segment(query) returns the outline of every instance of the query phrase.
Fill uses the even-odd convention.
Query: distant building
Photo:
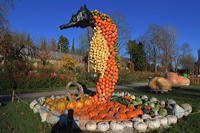
[[[198,51],[198,59],[196,63],[195,64],[195,72],[196,74],[200,74],[200,48]]]

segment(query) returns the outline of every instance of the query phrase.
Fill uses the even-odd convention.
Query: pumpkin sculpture
[[[176,73],[170,72],[166,74],[166,78],[172,82],[172,86],[175,87],[186,86],[190,85],[190,80],[189,79],[182,76],[178,76]]]
[[[96,95],[92,99],[95,104],[97,104],[106,103],[111,95],[112,92],[114,91],[115,85],[118,79],[118,70],[120,66],[119,64],[118,47],[117,39],[118,39],[117,31],[117,27],[116,26],[109,16],[98,11],[97,10],[91,11],[88,10],[85,5],[81,7],[81,9],[76,13],[78,14],[73,15],[71,19],[69,24],[61,25],[59,29],[63,29],[73,27],[79,27],[84,28],[89,26],[93,27],[93,30],[94,34],[90,43],[90,54],[89,52],[90,60],[91,64],[93,65],[94,71],[99,73],[100,75],[99,79],[96,85],[96,89],[97,91]]]

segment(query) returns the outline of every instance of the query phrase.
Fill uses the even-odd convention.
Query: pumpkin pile
[[[94,22],[95,20],[93,32],[94,30],[94,37],[93,35],[92,40],[90,43],[90,61],[93,66],[95,72],[101,73],[98,81],[96,85],[97,92],[95,96],[92,97],[94,104],[105,104],[108,100],[114,90],[115,85],[118,79],[119,58],[118,54],[117,45],[117,39],[118,37],[117,32],[117,28],[108,15],[102,13],[96,10],[95,10],[91,12],[94,20]]]
[[[192,107],[188,104],[184,104],[178,105],[175,100],[169,99],[166,101],[161,100],[161,101],[154,97],[149,98],[145,95],[141,96],[137,96],[126,92],[120,92],[116,93],[113,93],[109,101],[104,104],[94,104],[91,97],[87,95],[82,95],[80,99],[76,101],[72,102],[67,100],[65,96],[54,96],[45,98],[45,96],[31,102],[30,107],[36,113],[40,113],[41,118],[42,122],[46,122],[52,124],[58,123],[62,114],[67,114],[69,109],[74,109],[74,119],[76,120],[76,124],[82,129],[92,131],[101,131],[103,132],[109,130],[117,131],[120,130],[136,130],[142,132],[144,132],[159,128],[165,128],[173,124],[177,123],[178,119],[188,116],[192,111]]]

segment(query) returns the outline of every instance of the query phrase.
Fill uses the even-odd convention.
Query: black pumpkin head
[[[67,24],[61,25],[60,28],[61,30],[64,29],[72,27],[78,27],[85,28],[89,26],[93,26],[94,24],[94,20],[93,20],[91,12],[86,8],[86,5],[85,5],[81,6],[81,7],[76,14],[73,14],[69,23]]]

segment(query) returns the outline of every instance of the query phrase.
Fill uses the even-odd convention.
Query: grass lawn
[[[21,94],[28,93],[39,92],[48,91],[63,90],[65,89],[65,86],[61,87],[53,88],[38,88],[24,89],[18,89],[16,90],[16,94]],[[4,90],[0,89],[0,95],[11,95],[12,94],[12,90],[10,89],[8,89]],[[86,86],[88,87],[86,88],[94,87],[95,85],[95,83],[92,83],[92,82]],[[77,88],[75,87],[69,87],[73,89],[73,88]]]
[[[50,132],[51,128],[51,126],[45,123],[42,123],[40,120],[39,114],[34,114],[30,108],[26,105],[24,103],[18,102],[10,103],[12,102],[7,102],[5,107],[0,107],[0,133],[8,133],[12,132],[21,133],[45,133]],[[200,86],[191,86],[189,87],[181,88],[177,88],[172,91],[172,92],[161,94],[155,94],[149,91],[148,87],[139,87],[131,89],[126,90],[137,95],[146,95],[152,97],[152,96],[156,97],[161,100],[161,99],[166,100],[167,98],[176,100],[178,104],[184,103],[188,103],[192,105],[194,113],[200,110]],[[192,114],[189,116],[180,120],[179,120],[178,124],[174,125],[167,129],[153,131],[155,132],[186,133],[199,133],[200,131],[200,114],[198,113],[196,114]],[[26,102],[30,102],[34,99],[27,99]]]

